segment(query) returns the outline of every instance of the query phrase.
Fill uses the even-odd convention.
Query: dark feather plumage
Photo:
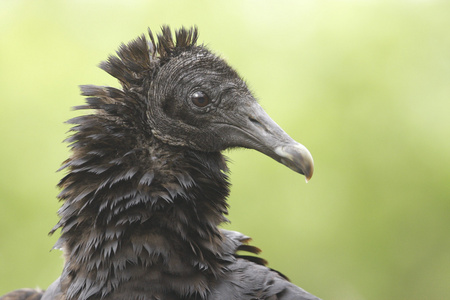
[[[240,252],[260,253],[259,249],[248,244],[249,238],[239,233],[218,229],[219,224],[227,221],[227,198],[229,191],[226,160],[219,151],[232,147],[255,148],[309,178],[312,174],[312,158],[305,148],[291,139],[262,111],[238,74],[221,59],[197,43],[197,28],[177,30],[173,39],[170,27],[163,27],[156,43],[151,30],[148,39],[143,35],[127,45],[121,44],[116,56],[111,56],[99,66],[120,81],[121,89],[97,86],[81,86],[82,95],[86,97],[86,104],[75,109],[92,109],[96,112],[69,120],[72,134],[67,140],[73,153],[60,169],[67,172],[58,185],[62,190],[58,197],[63,203],[59,212],[60,220],[51,233],[61,228],[61,236],[54,248],[63,248],[66,260],[62,275],[43,293],[24,290],[12,292],[1,299],[92,299],[317,299],[311,295],[290,283],[281,275],[265,266],[266,260]]]

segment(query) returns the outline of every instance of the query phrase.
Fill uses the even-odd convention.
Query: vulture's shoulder
[[[222,233],[225,237],[225,243],[229,245],[229,250],[233,252],[234,257],[236,258],[234,262],[228,265],[228,271],[225,277],[221,280],[212,288],[210,296],[208,299],[212,300],[229,299],[229,295],[238,296],[233,299],[253,299],[288,300],[292,299],[301,300],[308,300],[319,299],[297,286],[293,284],[282,274],[272,269],[266,267],[267,262],[263,259],[257,256],[245,255],[246,252],[257,254],[261,251],[256,247],[248,245],[250,238],[238,232],[232,231],[222,230]]]
[[[40,290],[34,289],[20,289],[11,292],[5,295],[0,297],[0,300],[39,300],[41,299],[44,292]]]

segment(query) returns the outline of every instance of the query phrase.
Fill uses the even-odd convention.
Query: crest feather
[[[110,55],[107,60],[100,63],[100,68],[119,80],[125,90],[133,87],[142,87],[145,79],[151,80],[161,65],[167,62],[171,58],[176,56],[185,51],[189,50],[196,45],[198,37],[198,30],[195,26],[188,29],[182,27],[178,30],[175,30],[175,41],[169,26],[163,26],[161,29],[161,34],[157,34],[157,43],[152,32],[149,28],[148,31],[149,41],[144,34],[127,44],[121,44],[115,55]]]
[[[172,32],[169,26],[164,26],[160,29],[162,33],[158,35],[158,45],[157,50],[160,58],[167,58],[178,55],[180,52],[185,51],[194,46],[195,46],[198,38],[198,31],[197,27],[191,27],[188,31],[186,28],[182,27],[178,30],[175,31],[175,42],[173,39]]]

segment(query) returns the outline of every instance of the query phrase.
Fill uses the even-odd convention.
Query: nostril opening
[[[251,122],[255,125],[261,126],[261,124],[255,119],[251,117],[249,117],[250,122]]]
[[[265,126],[255,119],[251,117],[249,117],[250,122],[254,125],[259,127],[265,131],[268,132],[268,131]]]

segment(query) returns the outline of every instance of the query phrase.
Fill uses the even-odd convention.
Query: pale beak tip
[[[280,146],[275,149],[275,153],[281,158],[280,161],[287,166],[293,170],[304,175],[306,182],[309,182],[313,174],[314,170],[314,164],[312,156],[308,149],[299,143],[295,143],[294,145],[290,145]]]
[[[308,183],[312,177],[312,172],[311,174],[307,176],[305,174],[305,182]]]

